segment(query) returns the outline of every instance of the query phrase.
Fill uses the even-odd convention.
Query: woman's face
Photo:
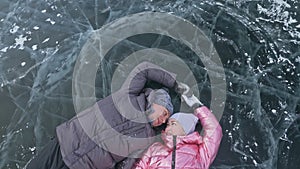
[[[183,127],[181,125],[176,119],[170,118],[168,121],[167,126],[165,130],[165,133],[168,135],[175,135],[180,136],[184,136],[187,134],[184,131]]]
[[[152,122],[152,126],[157,127],[155,126],[159,126],[166,122],[167,120],[170,116],[170,114],[168,110],[164,107],[160,105],[156,104],[152,104],[152,108],[154,112],[149,115],[148,117]]]

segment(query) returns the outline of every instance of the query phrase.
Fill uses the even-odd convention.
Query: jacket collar
[[[202,138],[198,132],[194,132],[186,136],[177,136],[176,141],[176,146],[177,148],[180,147],[185,144],[199,144],[203,142],[202,139]],[[163,131],[161,135],[161,137],[167,147],[171,149],[173,148],[173,136],[171,135],[165,135],[167,134]]]

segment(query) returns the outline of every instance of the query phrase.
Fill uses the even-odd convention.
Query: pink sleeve
[[[202,125],[204,131],[203,138],[203,142],[200,144],[199,149],[200,157],[203,161],[205,164],[205,168],[209,168],[209,167],[215,158],[217,154],[222,137],[222,129],[218,121],[211,111],[205,106],[201,106],[203,107],[197,108],[194,112],[194,114],[199,118]]]

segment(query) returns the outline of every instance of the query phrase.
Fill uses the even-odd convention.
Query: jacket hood
[[[202,137],[198,132],[194,132],[190,134],[185,136],[176,136],[176,146],[177,148],[180,147],[185,144],[200,144],[204,141],[202,141]],[[173,135],[166,135],[165,131],[163,131],[161,135],[161,137],[167,147],[171,149],[173,148]]]

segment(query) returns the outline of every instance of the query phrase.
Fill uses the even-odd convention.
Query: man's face
[[[155,111],[148,116],[148,117],[152,122],[153,120],[152,125],[152,126],[157,127],[155,126],[159,126],[166,122],[167,120],[170,116],[170,112],[164,107],[160,105],[154,103],[153,105],[152,103],[152,109]]]
[[[170,118],[168,122],[167,126],[165,130],[166,134],[169,135],[185,136],[187,134],[184,131],[183,127],[181,125],[176,119]]]

